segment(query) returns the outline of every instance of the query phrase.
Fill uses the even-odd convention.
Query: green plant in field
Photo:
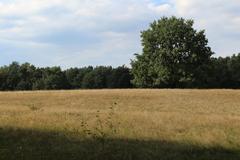
[[[91,139],[99,144],[100,144],[102,152],[103,150],[104,152],[106,144],[110,138],[117,134],[117,125],[120,123],[114,123],[114,119],[116,115],[115,112],[115,108],[117,104],[116,102],[109,108],[110,110],[106,117],[102,116],[99,110],[97,112],[95,118],[96,116],[95,124],[94,122],[95,126],[93,127],[89,127],[89,123],[82,119],[81,126],[83,129],[83,134],[87,137],[91,138]]]

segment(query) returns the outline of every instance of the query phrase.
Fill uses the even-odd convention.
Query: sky
[[[17,61],[21,63],[28,62],[40,67],[47,66],[61,66],[62,68],[79,67],[91,65],[95,66],[100,65],[110,65],[114,66],[125,65],[129,66],[130,60],[134,58],[134,53],[141,53],[142,48],[141,45],[140,32],[148,28],[150,23],[164,16],[176,16],[195,20],[194,27],[198,30],[205,29],[207,38],[209,39],[209,45],[216,54],[214,56],[229,56],[240,51],[240,0],[210,0],[206,1],[200,0],[0,0],[0,65],[7,65],[13,61]]]

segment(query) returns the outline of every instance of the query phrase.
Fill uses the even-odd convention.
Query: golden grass
[[[90,125],[90,127],[94,127],[94,121],[96,113],[99,110],[102,116],[108,113],[111,106],[116,103],[115,111],[116,117],[114,121],[118,130],[117,134],[113,138],[135,139],[148,140],[161,140],[172,141],[182,143],[189,143],[195,145],[206,147],[218,146],[230,149],[240,149],[240,90],[153,90],[147,89],[145,90],[87,90],[65,91],[45,91],[23,92],[0,92],[0,128],[10,128],[31,129],[62,132],[69,133],[81,131],[81,122],[84,118]]]

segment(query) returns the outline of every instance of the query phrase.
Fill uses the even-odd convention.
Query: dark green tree
[[[93,71],[90,72],[85,75],[82,82],[82,88],[91,88],[89,89],[95,88],[97,89],[108,88],[108,82],[109,76],[110,76],[112,71],[112,67],[109,67],[99,66],[95,68],[94,67]]]
[[[93,70],[93,67],[91,66],[87,67],[81,68],[71,68],[65,71],[65,74],[71,89],[80,89],[82,86],[82,82],[85,75]]]
[[[6,89],[7,90],[14,90],[16,89],[18,84],[21,80],[20,70],[20,66],[18,62],[13,62],[13,63],[8,66],[8,68],[6,65],[7,70],[7,74],[4,86]]]
[[[69,88],[69,85],[65,75],[62,71],[60,67],[54,67],[48,68],[50,67],[46,68],[45,68],[43,77],[44,81],[45,89],[65,89]]]
[[[124,66],[121,66],[113,69],[111,74],[108,78],[108,88],[132,88],[132,86],[131,81],[132,77],[130,73],[130,69]]]
[[[198,31],[193,28],[194,20],[186,20],[182,18],[170,17],[171,18],[164,17],[159,20],[155,21],[151,24],[149,29],[142,32],[141,34],[143,49],[142,55],[136,54],[136,59],[131,62],[132,68],[132,73],[134,77],[133,82],[135,86],[142,87],[148,87],[152,88],[165,87],[173,88],[192,87],[203,87],[207,85],[207,77],[206,70],[208,70],[210,59],[213,53],[208,45],[208,41],[205,36],[204,31]]]
[[[70,89],[73,89],[78,88],[78,85],[80,89],[81,85],[81,81],[80,81],[76,78],[79,73],[79,69],[77,68],[71,68],[67,70],[66,69],[65,73],[67,80],[70,86]]]
[[[38,68],[28,63],[21,64],[14,62],[7,66],[0,67],[0,90],[40,90],[63,89],[77,89],[84,88],[89,89],[112,88],[130,88],[130,77],[131,77],[129,69],[125,67],[120,67],[116,68],[101,66],[93,68],[92,66],[80,68],[71,68],[64,71],[59,67],[52,67]]]
[[[234,54],[231,58],[229,64],[230,68],[230,72],[229,70],[231,77],[231,84],[229,84],[233,87],[231,88],[240,88],[240,53],[236,55]]]
[[[21,65],[19,69],[20,82],[17,84],[16,89],[17,90],[30,90],[32,89],[32,85],[35,79],[34,75],[36,67],[28,63],[25,63]]]
[[[0,70],[0,90],[7,90],[7,85],[6,87],[7,83],[6,85],[8,73],[8,67],[6,66],[3,67],[1,67]]]
[[[231,86],[231,79],[230,64],[231,57],[227,57],[223,58],[224,57],[220,57],[216,58],[212,58],[211,61],[208,77],[209,79],[208,88],[230,88]]]
[[[81,88],[86,89],[92,89],[96,88],[95,81],[95,76],[96,76],[94,72],[93,71],[88,73],[84,76],[84,77],[82,81],[82,84]]]

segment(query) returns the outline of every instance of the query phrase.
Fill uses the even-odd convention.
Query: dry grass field
[[[143,160],[147,159],[166,160],[240,160],[240,90],[85,90],[77,91],[46,91],[24,92],[0,92],[0,159],[7,160],[66,160],[78,159],[94,160],[99,159],[110,160],[114,159],[119,160]]]

